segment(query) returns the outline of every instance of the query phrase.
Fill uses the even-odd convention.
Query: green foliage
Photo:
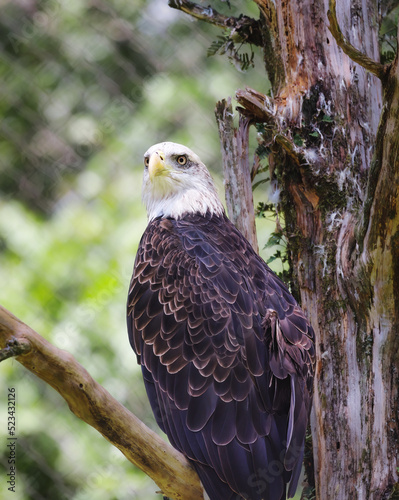
[[[316,500],[316,491],[315,487],[310,487],[308,486],[304,488],[301,498],[301,500]]]
[[[104,147],[111,136],[125,127],[141,98],[142,83],[153,74],[155,61],[148,57],[125,23],[132,23],[139,9],[131,9],[126,19],[119,18],[118,6],[105,10],[84,3],[70,2],[67,6],[54,0],[44,0],[31,8],[30,4],[21,2],[5,2],[0,20],[0,34],[3,42],[0,66],[3,98],[0,105],[1,120],[0,131],[0,190],[24,201],[37,210],[47,214],[52,211],[57,198],[60,177],[67,188],[70,181],[100,149]],[[135,60],[133,78],[126,78],[128,59]],[[116,17],[110,17],[111,9]],[[82,30],[82,18],[85,22]]]
[[[207,52],[208,57],[213,56],[217,54],[222,55],[226,54],[230,62],[238,69],[242,71],[245,71],[254,66],[255,54],[251,46],[250,54],[241,51],[243,43],[243,41],[239,39],[237,48],[237,40],[234,40],[229,31],[227,30],[223,36],[217,36],[216,40],[213,41]]]
[[[299,147],[302,147],[304,145],[304,141],[300,135],[298,134],[294,134],[293,139],[294,144]]]
[[[257,220],[257,227],[258,235],[262,237],[264,234],[267,239],[260,253],[266,262],[280,278],[289,283],[288,261],[286,240],[284,236],[283,230],[280,225],[282,219],[280,215],[277,220],[276,206],[272,203],[266,203],[262,201],[258,201],[255,209],[255,213]],[[262,221],[264,225],[263,232],[261,228]],[[268,178],[265,182],[269,182]]]
[[[391,492],[390,490],[389,496],[385,497],[389,500],[399,500],[399,482],[396,482],[391,488]],[[399,467],[397,467],[397,472],[399,472]]]
[[[322,117],[322,122],[329,123],[333,123],[334,121],[332,117],[328,115],[324,114],[323,119]]]
[[[274,205],[272,204],[268,204],[264,202],[258,202],[258,204],[255,210],[255,215],[260,218],[270,214],[270,212],[274,212]],[[267,243],[265,246],[268,247]]]
[[[381,63],[386,64],[391,63],[394,59],[396,55],[397,49],[397,30],[399,14],[399,6],[396,1],[396,3],[390,11],[382,20],[380,31],[380,45]]]
[[[276,261],[279,261],[281,264],[281,270],[276,272],[283,281],[288,282],[289,278],[288,267],[288,260],[286,248],[286,242],[282,230],[271,233],[271,234],[264,248],[274,248],[274,253],[266,260],[267,264],[271,264]]]
[[[216,40],[213,41],[211,45],[208,49],[207,52],[207,56],[210,57],[216,55],[229,41],[229,36],[230,32],[228,31],[227,30],[223,36],[217,36]]]
[[[281,232],[275,232],[271,234],[265,246],[266,248],[280,244],[283,238],[283,236]]]

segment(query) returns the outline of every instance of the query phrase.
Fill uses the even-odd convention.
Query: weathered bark
[[[203,491],[196,472],[184,456],[163,440],[110,395],[104,388],[91,378],[89,374],[68,352],[58,349],[6,310],[0,305],[0,361],[12,356],[26,368],[57,390],[66,401],[71,411],[78,417],[96,429],[125,455],[127,459],[142,470],[156,482],[164,494],[176,500],[203,500]]]
[[[392,68],[385,94],[385,108],[378,134],[377,129],[382,107],[382,94],[380,81],[354,62],[340,49],[329,31],[325,2],[296,1],[276,3],[277,32],[285,81],[276,98],[277,116],[284,118],[291,137],[295,134],[303,139],[303,147],[298,147],[307,160],[300,168],[277,147],[274,154],[286,196],[282,203],[286,218],[294,280],[299,287],[302,305],[307,311],[316,332],[318,355],[312,425],[313,429],[317,498],[353,499],[384,498],[398,480],[397,470],[399,451],[398,428],[398,292],[394,290],[398,264],[398,220],[397,191],[399,185],[397,151],[398,131],[397,82]],[[337,15],[338,21],[350,44],[363,49],[358,53],[344,50],[385,81],[386,70],[372,61],[378,61],[378,7],[376,2],[339,2]],[[367,227],[366,238],[362,239],[362,225]],[[368,56],[362,60],[361,51]]]
[[[215,113],[219,128],[224,171],[226,202],[228,213],[232,221],[247,239],[251,244],[254,249],[258,252],[258,246],[255,223],[254,208],[251,185],[251,174],[249,166],[248,149],[248,138],[249,120],[241,116],[238,129],[235,129],[233,122],[233,112],[230,99],[217,102]]]
[[[338,46],[328,29],[326,2],[292,0],[288,2],[258,2],[262,12],[273,10],[277,25],[271,26],[280,57],[278,63],[284,70],[284,83],[275,88],[275,114],[281,122],[275,129],[289,138],[299,137],[303,144],[296,148],[306,160],[301,166],[275,142],[273,153],[278,179],[285,189],[281,204],[284,212],[294,281],[300,292],[301,302],[315,328],[318,350],[314,406],[312,420],[317,498],[354,499],[383,499],[398,481],[397,471],[399,451],[398,420],[398,340],[399,302],[397,281],[399,256],[398,233],[398,134],[397,69],[392,68],[385,92],[385,109],[377,136],[383,100],[380,81],[351,60]],[[373,66],[369,61],[378,61],[378,2],[339,2],[337,17],[342,30],[351,45],[362,49],[358,54],[349,54],[356,58],[363,52],[369,57],[357,60],[383,78],[387,73],[378,63]],[[362,225],[368,229],[363,242]]]
[[[370,397],[373,410],[370,416],[368,439],[370,439],[369,458],[372,468],[370,480],[370,491],[380,494],[396,481],[396,495],[399,495],[398,473],[399,459],[399,195],[399,65],[397,57],[389,74],[385,90],[385,106],[377,137],[374,164],[374,176],[369,183],[375,183],[368,192],[372,197],[367,229],[360,259],[365,262],[372,292],[364,335],[368,335],[365,339],[369,342],[370,360]]]
[[[378,0],[340,0],[337,4],[323,0],[289,0],[282,2],[254,0],[259,7],[266,68],[272,85],[273,100],[250,89],[236,93],[247,119],[265,124],[264,144],[270,151],[269,160],[282,190],[280,209],[285,217],[293,290],[297,292],[316,332],[317,348],[314,407],[312,421],[317,499],[384,499],[398,493],[399,421],[399,152],[399,79],[398,58],[389,66],[380,65],[378,35],[380,15]]]

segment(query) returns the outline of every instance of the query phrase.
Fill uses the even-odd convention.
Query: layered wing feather
[[[192,215],[180,220],[156,219],[149,224],[142,238],[137,254],[128,300],[128,325],[130,341],[142,367],[147,392],[157,421],[175,447],[193,461],[211,500],[242,498],[277,500],[285,498],[285,485],[292,479],[289,493],[295,491],[302,459],[304,440],[311,400],[314,353],[313,332],[303,313],[286,287],[257,255],[245,239],[225,217],[204,217]]]

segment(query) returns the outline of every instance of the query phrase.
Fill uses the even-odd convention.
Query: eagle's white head
[[[212,178],[209,172],[198,156],[188,148],[182,145],[170,142],[164,142],[150,147],[144,156],[143,201],[146,206],[148,219],[151,220],[159,216],[178,218],[191,213],[198,213],[204,216],[207,212],[211,214],[222,215],[224,210]]]

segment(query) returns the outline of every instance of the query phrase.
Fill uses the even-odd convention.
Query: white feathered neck
[[[212,215],[222,215],[224,210],[212,178],[209,172],[198,156],[187,147],[174,143],[167,142],[154,145],[145,153],[145,158],[149,158],[152,154],[162,152],[167,166],[167,171],[164,175],[160,175],[151,180],[147,168],[144,172],[143,185],[143,201],[146,207],[149,221],[159,216],[179,219],[188,214],[199,214],[204,216],[208,213]],[[184,156],[188,159],[185,166],[178,165],[177,158]]]

